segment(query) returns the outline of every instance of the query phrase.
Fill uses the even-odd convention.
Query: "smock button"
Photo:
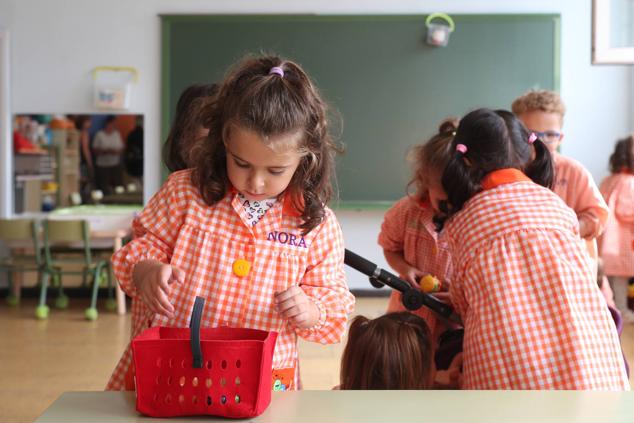
[[[236,276],[241,277],[247,276],[250,270],[250,266],[251,266],[250,262],[244,259],[239,259],[235,261],[234,262],[232,268],[233,268],[233,272]]]

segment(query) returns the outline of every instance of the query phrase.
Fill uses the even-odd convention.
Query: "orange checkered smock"
[[[579,222],[584,222],[590,229],[591,233],[586,241],[586,245],[594,274],[596,274],[598,265],[598,256],[597,237],[603,233],[608,219],[609,209],[590,173],[580,162],[555,152],[553,156],[555,168],[555,178],[553,190],[570,207],[575,211]]]
[[[627,173],[618,173],[609,176],[602,181],[600,189],[609,205],[610,213],[606,229],[600,240],[600,248],[605,274],[611,276],[634,277],[634,175]]]
[[[134,299],[132,313],[132,338],[149,326],[187,327],[196,295],[206,298],[202,320],[205,327],[229,326],[251,328],[279,332],[273,362],[274,369],[297,368],[297,337],[325,344],[339,342],[345,332],[348,315],[353,311],[354,299],[346,284],[343,265],[344,252],[342,232],[333,212],[328,208],[323,222],[305,236],[300,235],[301,218],[289,201],[281,200],[271,207],[255,226],[249,226],[246,213],[234,191],[212,207],[206,205],[191,181],[191,169],[172,174],[160,190],[151,199],[134,224],[138,237],[114,254],[112,260],[114,272],[123,290]],[[137,298],[132,274],[135,263],[152,258],[180,268],[186,273],[184,285],[172,284],[171,300],[175,309],[175,317],[171,319],[150,313],[146,306]],[[274,293],[285,290],[298,284],[320,309],[319,323],[312,328],[301,330],[279,317],[274,308]],[[107,390],[134,389],[130,384],[131,349],[129,344],[108,383]],[[233,262],[243,258],[252,264],[248,276],[240,277],[233,273]]]
[[[404,197],[398,201],[386,212],[378,239],[378,243],[384,250],[392,252],[402,252],[406,262],[412,266],[422,271],[435,276],[441,281],[443,290],[450,285],[452,271],[451,258],[446,241],[442,233],[438,235],[433,223],[433,210],[429,202],[420,202],[410,197]],[[425,320],[434,335],[438,335],[436,314],[426,307],[422,307],[414,312]],[[387,312],[406,311],[405,307],[402,305],[400,292],[393,290],[390,297]]]
[[[555,167],[555,180],[553,191],[564,200],[565,203],[575,211],[579,221],[583,220],[591,229],[591,233],[590,238],[594,239],[603,233],[608,217],[609,212],[608,207],[595,182],[589,171],[579,162],[571,158],[556,153],[553,155]]]
[[[616,329],[590,267],[583,244],[579,238],[577,216],[553,192],[532,182],[520,172],[511,168],[491,173],[483,182],[484,190],[469,200],[460,211],[448,221],[445,228],[454,260],[455,272],[450,289],[451,299],[465,326],[463,380],[463,389],[576,389],[615,390],[630,389]]]

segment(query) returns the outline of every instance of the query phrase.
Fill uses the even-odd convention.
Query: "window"
[[[592,38],[592,64],[634,64],[634,31],[632,27],[634,20],[634,0],[593,0],[593,14],[592,19],[593,23]]]

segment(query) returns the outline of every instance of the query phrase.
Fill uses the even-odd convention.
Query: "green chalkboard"
[[[441,120],[448,116],[459,116],[476,107],[509,108],[513,99],[530,88],[559,89],[559,15],[544,15],[453,15],[456,26],[447,47],[439,48],[425,45],[425,15],[389,16],[314,16],[264,15],[162,16],[162,110],[163,134],[165,139],[178,96],[185,87],[193,83],[220,81],[230,65],[247,53],[276,53],[300,63],[313,79],[330,105],[337,111],[344,124],[338,132],[347,152],[338,159],[337,173],[340,198],[345,204],[372,205],[397,199],[404,194],[410,171],[405,160],[408,149],[432,135]]]

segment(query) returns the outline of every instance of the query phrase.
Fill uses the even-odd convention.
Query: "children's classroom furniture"
[[[451,116],[458,117],[477,107],[509,108],[514,98],[531,88],[559,89],[560,16],[551,14],[496,15],[451,15],[456,25],[447,47],[437,48],[426,44],[426,15],[341,15],[268,15],[162,16],[162,139],[166,138],[178,98],[183,89],[193,83],[221,81],[229,66],[246,54],[275,53],[297,61],[313,79],[325,98],[340,113],[331,117],[337,138],[345,144],[346,153],[338,158],[337,176],[341,199],[352,206],[356,203],[361,206],[393,201],[403,196],[411,171],[404,162],[408,148],[429,138],[444,118]]]
[[[139,205],[82,205],[73,207],[56,209],[49,214],[41,213],[27,213],[16,215],[15,219],[29,218],[39,221],[49,218],[56,220],[72,220],[83,219],[90,223],[90,244],[92,248],[105,249],[115,251],[122,247],[124,240],[131,236],[131,224],[134,217],[143,207]],[[118,314],[126,314],[125,295],[116,283],[115,288]],[[21,281],[14,281],[18,286]]]
[[[72,219],[82,219],[90,222],[90,229],[91,245],[93,248],[112,249],[112,251],[116,251],[121,248],[125,239],[131,236],[131,227],[132,221],[136,214],[142,210],[142,206],[138,205],[82,205],[78,206],[59,209],[54,210],[51,215],[55,220]],[[126,310],[125,295],[116,283],[115,288],[118,314],[125,314]]]
[[[547,422],[604,423],[631,422],[634,415],[634,392],[546,391],[375,391],[305,391],[273,392],[271,405],[261,416],[248,420],[254,422],[286,423],[290,422],[313,423],[335,422],[360,423],[421,421],[451,423],[524,423]],[[131,392],[65,392],[38,418],[37,423],[64,422],[119,423],[145,421],[135,410],[135,394]],[[169,423],[186,422],[227,422],[227,419],[204,417],[170,418]]]
[[[7,242],[9,247],[13,247],[9,256],[5,258],[0,258],[0,271],[6,271],[9,288],[9,294],[6,301],[10,305],[18,305],[20,298],[20,281],[14,279],[14,273],[37,272],[37,280],[40,285],[42,281],[42,272],[44,268],[44,262],[42,258],[39,240],[38,225],[36,220],[30,219],[0,219],[0,241]]]
[[[43,230],[45,265],[44,277],[41,289],[39,304],[36,310],[36,317],[43,319],[47,318],[49,310],[46,302],[49,279],[57,279],[59,289],[56,304],[58,308],[65,308],[68,302],[67,298],[63,293],[63,275],[68,274],[81,274],[84,286],[90,280],[92,286],[91,305],[85,311],[85,317],[89,320],[96,320],[98,316],[97,305],[97,299],[101,278],[104,273],[107,279],[108,297],[106,308],[112,310],[116,309],[116,302],[113,297],[114,291],[108,259],[98,258],[91,249],[90,226],[89,222],[85,220],[46,220],[42,221]],[[55,249],[61,245],[68,248],[61,250]],[[74,266],[80,266],[78,271]]]

